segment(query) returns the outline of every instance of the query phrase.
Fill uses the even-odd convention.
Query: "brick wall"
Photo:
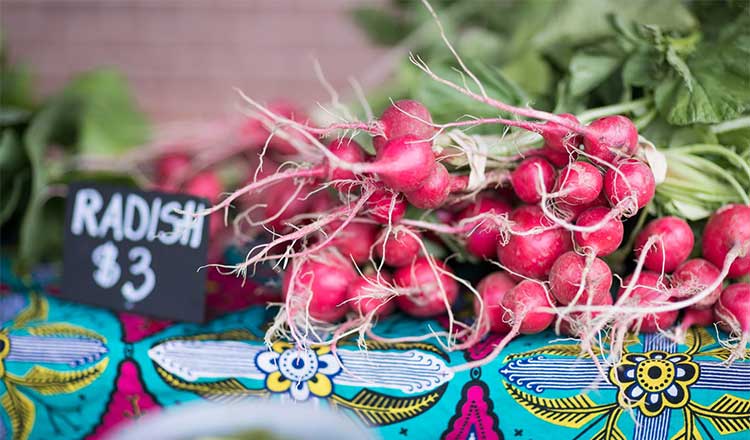
[[[235,95],[231,89],[236,86],[259,98],[288,97],[307,104],[326,98],[326,94],[315,77],[311,59],[313,55],[321,62],[327,78],[337,87],[345,87],[348,75],[359,76],[372,59],[382,54],[382,49],[371,48],[345,12],[353,6],[368,0],[24,0],[0,0],[0,18],[12,58],[32,66],[43,92],[54,90],[70,78],[73,73],[99,66],[114,66],[120,69],[130,81],[142,106],[155,118],[160,121],[219,115],[232,110]]]

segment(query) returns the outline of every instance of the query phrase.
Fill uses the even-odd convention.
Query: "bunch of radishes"
[[[683,309],[685,314],[675,337],[691,325],[719,322],[738,340],[736,355],[741,355],[750,334],[750,284],[736,283],[722,290],[726,278],[739,278],[750,272],[750,206],[732,205],[717,212],[706,226],[702,240],[703,258],[689,259],[695,241],[689,224],[676,217],[655,218],[635,236],[636,267],[621,283],[615,300],[611,294],[614,274],[603,258],[621,249],[626,229],[622,222],[640,212],[654,197],[656,182],[651,167],[644,159],[636,127],[626,116],[607,116],[582,126],[573,115],[557,115],[490,102],[498,108],[544,122],[493,119],[435,125],[426,107],[415,101],[395,101],[377,121],[314,127],[300,115],[274,111],[250,100],[257,113],[249,123],[266,134],[257,165],[246,185],[202,214],[216,214],[237,206],[235,226],[245,225],[244,235],[270,231],[269,243],[250,249],[245,262],[232,268],[242,275],[259,262],[271,262],[284,270],[282,307],[267,337],[288,337],[300,344],[333,342],[354,332],[380,338],[372,329],[373,321],[398,309],[420,319],[449,314],[446,348],[466,348],[491,331],[507,333],[495,354],[516,334],[538,333],[552,326],[581,340],[589,351],[603,330],[610,333],[610,348],[616,355],[628,331],[669,331]],[[486,178],[470,188],[468,170],[445,166],[451,154],[462,154],[461,146],[450,149],[436,147],[446,129],[481,123],[509,125],[541,135],[545,145],[484,173]],[[464,245],[466,252],[495,262],[502,270],[487,276],[476,288],[454,274],[447,263],[434,256],[434,245],[447,235]],[[467,324],[453,319],[452,310],[462,284],[474,297],[476,320]],[[370,133],[375,153],[371,155],[341,130]]]

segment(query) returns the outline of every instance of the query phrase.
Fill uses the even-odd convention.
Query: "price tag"
[[[208,234],[208,219],[192,215],[208,206],[207,200],[186,195],[148,192],[105,185],[77,183],[71,186],[67,201],[62,288],[61,295],[65,298],[94,305],[169,319],[199,322],[204,319],[205,271],[198,270],[206,261]]]

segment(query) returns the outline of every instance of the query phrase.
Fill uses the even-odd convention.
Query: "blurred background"
[[[32,66],[36,89],[44,95],[58,90],[77,73],[104,66],[117,68],[130,83],[138,103],[153,121],[158,122],[208,117],[231,111],[235,96],[234,87],[239,87],[251,95],[262,100],[283,97],[307,105],[328,97],[314,73],[312,56],[319,60],[329,81],[337,88],[347,86],[347,77],[360,75],[371,60],[383,54],[385,49],[373,47],[351,18],[350,12],[363,4],[383,5],[383,0],[94,0],[1,0],[1,27],[11,62]]]

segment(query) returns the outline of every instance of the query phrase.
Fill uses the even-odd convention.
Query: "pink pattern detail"
[[[115,389],[108,404],[107,409],[96,429],[86,439],[91,440],[103,438],[115,428],[119,428],[123,424],[140,417],[148,412],[157,411],[160,407],[145,390],[141,382],[139,370],[137,364],[131,360],[125,360],[120,366],[120,373],[115,385]]]
[[[162,320],[151,318],[145,316],[122,312],[118,314],[123,327],[123,340],[127,343],[133,343],[139,341],[160,331],[172,324],[172,322],[167,320]]]
[[[502,339],[503,335],[492,333],[485,338],[474,345],[464,352],[464,356],[469,360],[476,360],[483,359],[490,354],[500,340]]]
[[[462,392],[462,398],[457,407],[457,411],[449,423],[448,430],[442,436],[442,440],[465,440],[469,438],[473,432],[476,440],[501,440],[504,436],[497,430],[497,419],[493,411],[492,402],[489,398],[489,390],[484,382],[478,381],[472,381],[465,385]]]

